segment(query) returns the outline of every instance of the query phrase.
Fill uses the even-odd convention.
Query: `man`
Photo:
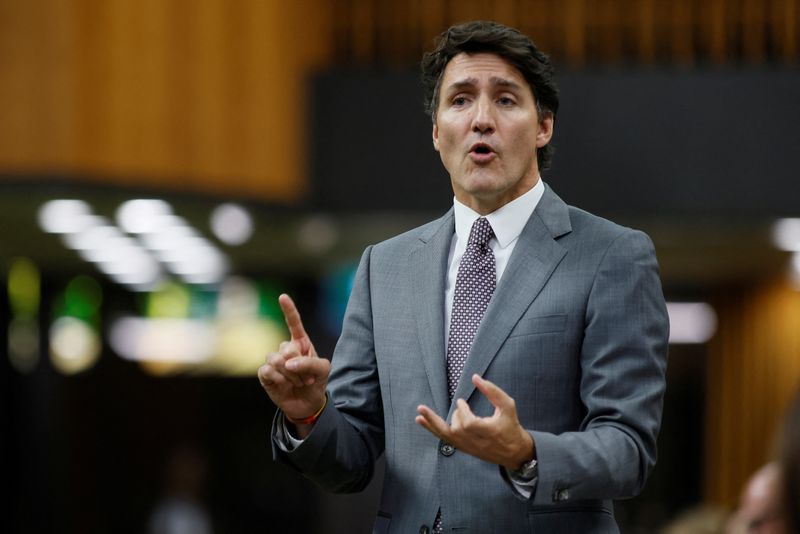
[[[440,219],[367,249],[362,257],[332,363],[318,357],[289,296],[279,298],[291,335],[259,370],[259,381],[280,410],[273,424],[273,455],[325,488],[337,492],[358,492],[369,483],[377,457],[387,455],[381,501],[373,532],[581,532],[617,532],[611,500],[639,493],[654,463],[664,390],[668,323],[653,246],[648,237],[568,206],[540,179],[539,168],[547,166],[558,98],[549,61],[522,33],[492,22],[474,22],[452,27],[439,37],[435,50],[423,58],[423,77],[433,124],[433,143],[451,177],[455,206]]]
[[[738,511],[732,517],[726,531],[730,534],[787,534],[792,531],[787,526],[785,513],[782,509],[783,497],[781,489],[782,481],[781,468],[777,462],[770,462],[758,469],[747,482],[740,498],[740,505]]]

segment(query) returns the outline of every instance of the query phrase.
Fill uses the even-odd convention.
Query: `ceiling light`
[[[159,199],[134,199],[125,202],[118,209],[116,213],[116,218],[119,226],[127,232],[133,234],[138,234],[151,232],[157,230],[159,224],[163,224],[163,217],[172,214],[172,209],[168,203]]]
[[[667,308],[670,324],[669,342],[674,344],[705,343],[713,337],[717,326],[717,317],[715,311],[709,304],[700,302],[667,302]]]
[[[239,205],[231,203],[227,203],[219,206],[212,212],[210,223],[212,230],[218,239],[230,245],[240,245],[246,242],[251,236],[253,232],[253,222],[249,212]]]
[[[308,218],[302,225],[299,230],[298,237],[300,245],[309,252],[315,254],[322,254],[328,251],[335,246],[339,239],[339,232],[335,222],[329,217],[320,215]]]
[[[775,246],[782,250],[796,252],[800,252],[800,218],[784,218],[775,222],[772,229],[772,239]]]
[[[88,204],[81,200],[73,200],[64,199],[60,200],[52,200],[47,202],[41,206],[38,212],[38,220],[41,228],[48,233],[56,233],[60,234],[74,232],[82,230],[85,226],[86,222],[85,218],[91,214],[91,211]]]
[[[126,359],[136,361],[151,361],[197,363],[205,361],[212,356],[216,345],[216,337],[213,325],[204,321],[188,319],[146,319],[131,317],[115,320],[111,327],[109,339],[112,347],[117,354]]]

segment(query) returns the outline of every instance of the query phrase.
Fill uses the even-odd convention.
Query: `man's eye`
[[[498,99],[498,103],[504,106],[509,106],[514,104],[515,103],[513,99],[509,97],[501,97]]]
[[[464,97],[456,97],[452,100],[452,104],[456,106],[462,106],[467,103],[466,102],[466,98]]]

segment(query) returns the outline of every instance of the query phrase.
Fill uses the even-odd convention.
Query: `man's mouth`
[[[491,146],[485,143],[476,143],[471,147],[470,152],[472,153],[486,155],[494,152]]]
[[[488,163],[497,155],[491,145],[484,143],[477,143],[472,145],[469,153],[472,160],[477,163]]]

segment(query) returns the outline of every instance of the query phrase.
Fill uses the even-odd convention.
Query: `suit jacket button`
[[[429,534],[430,531],[428,526],[424,525],[422,525],[419,530],[419,534]]]
[[[455,451],[455,447],[452,445],[446,442],[441,442],[440,445],[440,452],[443,456],[448,457],[453,455]]]
[[[569,491],[566,489],[560,489],[562,490],[557,490],[554,492],[553,499],[555,501],[565,501],[569,499]]]

